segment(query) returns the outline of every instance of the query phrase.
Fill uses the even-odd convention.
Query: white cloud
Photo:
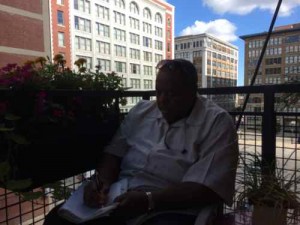
[[[202,0],[202,1],[204,5],[209,7],[209,8],[213,9],[213,11],[219,14],[232,13],[232,14],[245,15],[251,12],[256,9],[265,10],[267,10],[274,14],[275,9],[277,5],[277,1],[275,0]],[[280,8],[280,11],[279,15],[282,16],[288,16],[292,14],[294,9],[295,8],[300,6],[300,0],[290,0],[286,1],[283,1]]]
[[[217,19],[219,20],[210,21],[206,23],[207,22],[199,21],[195,21],[194,25],[187,27],[179,33],[181,34],[179,35],[188,35],[206,33],[212,34],[222,40],[231,42],[236,40],[238,37],[235,35],[236,27],[234,24],[229,21],[225,19]]]

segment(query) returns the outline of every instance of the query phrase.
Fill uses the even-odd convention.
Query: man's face
[[[163,116],[167,121],[168,123],[172,123],[183,118],[187,116],[193,106],[195,98],[195,91],[191,88],[187,87],[179,71],[160,70],[157,76],[156,83],[156,94],[158,107],[160,110]]]

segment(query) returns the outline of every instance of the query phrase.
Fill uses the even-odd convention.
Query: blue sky
[[[179,36],[185,34],[196,34],[205,32],[210,33],[239,47],[239,71],[238,86],[244,85],[244,42],[238,37],[242,35],[264,32],[263,31],[268,31],[277,4],[277,0],[167,0],[167,2],[175,6],[175,36]],[[300,23],[300,0],[283,0],[280,13],[275,25],[277,26],[296,23]]]

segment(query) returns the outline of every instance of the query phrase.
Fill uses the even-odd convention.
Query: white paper
[[[83,199],[84,188],[85,184],[80,185],[78,188],[63,205],[58,211],[58,214],[62,217],[74,223],[81,223],[93,219],[108,215],[113,209],[117,207],[117,203],[113,203],[113,200],[118,196],[126,192],[128,188],[128,184],[126,178],[111,185],[108,195],[108,201],[107,205],[101,208],[91,208],[85,205]]]

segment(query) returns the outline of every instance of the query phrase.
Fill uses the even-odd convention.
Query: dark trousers
[[[145,225],[193,225],[195,221],[196,217],[196,216],[191,215],[187,215],[172,213],[164,213],[166,214],[161,214],[151,218],[144,223],[142,224]],[[74,224],[60,217],[57,212],[59,208],[62,205],[59,205],[52,209],[45,218],[44,225],[74,225]],[[83,225],[126,225],[126,221],[122,218],[114,217],[104,217],[93,220],[92,220],[82,224]]]

